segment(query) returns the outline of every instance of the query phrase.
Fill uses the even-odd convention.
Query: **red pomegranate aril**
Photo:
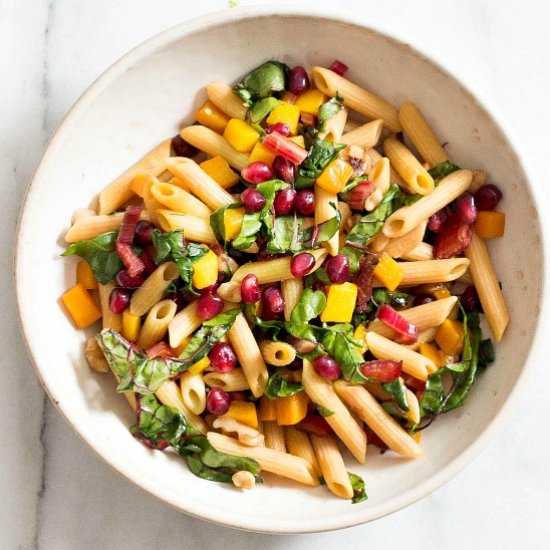
[[[494,210],[495,208],[502,198],[503,195],[501,190],[497,186],[493,184],[487,184],[480,187],[474,196],[475,203],[478,210]]]
[[[402,369],[402,365],[400,362],[389,360],[373,360],[365,362],[361,365],[360,369],[363,375],[368,378],[374,378],[383,383],[393,381],[401,375]]]
[[[241,297],[244,303],[248,304],[252,304],[257,302],[260,298],[260,289],[257,276],[254,274],[249,274],[244,277],[241,283]]]
[[[309,253],[305,252],[304,253],[300,253],[294,256],[291,261],[291,274],[295,277],[299,278],[304,276],[311,272],[315,264],[315,259],[313,255]]]
[[[456,212],[457,214],[463,222],[472,224],[476,221],[477,217],[477,208],[474,201],[474,196],[470,193],[465,193],[458,198],[456,202]]]
[[[216,372],[223,373],[229,372],[235,368],[237,361],[233,348],[227,343],[220,342],[215,344],[209,355],[210,365]]]
[[[145,279],[142,273],[135,277],[130,277],[126,269],[122,269],[116,275],[115,279],[117,286],[125,288],[136,288],[140,287],[143,283]]]
[[[290,136],[290,127],[287,123],[278,122],[278,123],[271,125],[266,128],[266,133],[269,134],[273,132],[277,132],[286,137]]]
[[[474,285],[469,285],[464,291],[460,298],[460,302],[465,311],[469,313],[480,310],[480,303],[477,291]]]
[[[185,302],[182,295],[176,291],[165,296],[164,299],[167,299],[173,301],[176,305],[177,307],[177,311],[181,310],[184,306]]]
[[[172,140],[171,145],[174,156],[192,158],[198,154],[198,149],[186,141],[178,134]]]
[[[366,199],[373,193],[374,189],[374,183],[372,182],[366,181],[359,184],[349,192],[347,202],[351,209],[358,210],[364,210],[364,204]]]
[[[215,293],[220,284],[220,283],[217,282],[204,288],[198,290],[198,291],[201,295],[212,294],[210,293]]]
[[[267,181],[273,177],[273,173],[270,167],[266,163],[259,161],[250,163],[241,170],[241,175],[243,179],[250,183],[254,184],[258,184]]]
[[[344,76],[345,74],[349,69],[347,65],[338,60],[335,60],[330,66],[329,68],[334,72],[340,76]]]
[[[131,205],[126,208],[116,241],[130,245],[134,242],[135,230],[138,223],[142,208],[140,205]]]
[[[295,66],[290,72],[288,79],[288,90],[295,95],[299,95],[306,91],[310,86],[307,72],[304,67],[300,66]]]
[[[155,253],[155,249],[153,245],[149,245],[141,252],[140,257],[145,266],[144,274],[150,274],[155,271],[157,267],[153,259]]]
[[[241,199],[244,205],[245,209],[247,213],[253,213],[258,212],[262,210],[266,204],[266,200],[264,196],[257,190],[252,188],[248,188],[241,193]]]
[[[328,380],[333,381],[339,378],[341,374],[341,370],[340,367],[336,361],[327,355],[316,357],[313,362],[313,367],[316,373],[323,378]]]
[[[116,314],[120,314],[124,312],[128,307],[130,303],[132,293],[131,290],[124,288],[114,288],[109,297],[109,307],[112,312]]]
[[[391,328],[396,331],[397,335],[395,339],[398,343],[409,345],[415,343],[418,339],[418,330],[417,326],[409,322],[391,306],[387,304],[381,304],[376,315],[378,319]]]
[[[430,216],[427,226],[430,231],[437,233],[440,231],[443,224],[447,218],[447,213],[443,209]]]
[[[152,234],[155,228],[153,224],[144,220],[140,220],[136,225],[134,239],[135,243],[141,246],[146,246],[152,244]]]
[[[246,393],[243,391],[231,391],[233,392],[229,392],[230,397],[232,401],[246,401]]]
[[[297,194],[294,189],[288,188],[290,189],[284,189],[276,193],[274,200],[274,207],[276,215],[288,215],[292,213],[294,208],[294,202]]]
[[[206,408],[209,413],[218,416],[225,414],[229,409],[231,401],[230,395],[221,388],[217,387],[212,387],[208,393],[206,399]]]
[[[473,235],[473,225],[463,222],[456,213],[448,218],[442,226],[436,238],[433,249],[433,255],[435,259],[448,259],[463,253],[466,248],[470,245]]]
[[[415,297],[413,301],[413,306],[418,306],[426,304],[435,301],[434,297],[426,293],[420,293],[415,296]]]
[[[295,199],[295,204],[294,204],[296,212],[304,216],[309,216],[314,214],[315,208],[315,196],[313,190],[309,189],[303,189],[298,191]]]
[[[284,300],[281,292],[276,286],[266,286],[261,293],[262,315],[262,319],[274,319],[281,313],[284,311]]]
[[[293,163],[283,157],[279,155],[274,158],[273,163],[272,162],[273,171],[276,177],[288,183],[294,183],[295,177],[295,167]]]
[[[197,316],[204,320],[208,320],[211,319],[217,315],[223,310],[224,304],[222,299],[217,294],[211,293],[206,294],[202,294],[197,301],[196,312]]]
[[[326,269],[327,275],[330,281],[335,284],[340,284],[345,282],[348,280],[349,272],[349,259],[343,254],[339,254],[329,259],[326,263]]]

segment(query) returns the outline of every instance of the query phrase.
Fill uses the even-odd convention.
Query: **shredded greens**
[[[243,99],[245,106],[250,107],[257,100],[273,95],[275,93],[284,91],[286,86],[286,78],[290,68],[286,64],[273,60],[264,63],[250,72],[235,86],[234,90],[237,95]]]

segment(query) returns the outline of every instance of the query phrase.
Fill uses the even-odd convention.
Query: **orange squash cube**
[[[273,421],[277,420],[277,410],[276,403],[277,399],[271,400],[264,396],[262,396],[259,401],[259,407],[258,416],[261,421]]]
[[[346,282],[341,284],[332,284],[328,289],[326,305],[321,314],[320,318],[322,322],[350,322],[354,311],[357,295],[357,284]]]
[[[88,290],[82,284],[78,283],[75,286],[65,292],[61,297],[63,303],[73,320],[76,326],[81,329],[91,325],[102,317],[102,313],[94,301]]]
[[[419,346],[419,353],[425,357],[433,361],[437,368],[440,368],[446,364],[445,356],[441,350],[437,348],[434,344],[428,343],[421,343]]]
[[[92,270],[87,261],[82,260],[77,264],[76,273],[76,282],[81,284],[85,289],[92,290],[98,288],[98,284],[93,274]]]
[[[230,119],[226,114],[210,101],[208,99],[195,114],[195,119],[201,124],[213,130],[218,133],[222,134]]]
[[[279,123],[287,124],[292,135],[296,134],[300,117],[300,107],[281,101],[278,106],[271,111],[266,121],[268,125],[273,125]]]
[[[382,283],[385,287],[391,291],[394,291],[400,284],[404,276],[403,271],[398,262],[397,262],[387,254],[384,254],[375,268],[373,273],[376,279]]]
[[[497,211],[479,211],[474,227],[477,235],[481,238],[488,239],[501,237],[504,235],[505,227],[505,213]]]
[[[457,355],[461,353],[463,347],[464,337],[464,331],[463,324],[461,321],[450,319],[446,319],[440,326],[436,335],[435,340],[438,345],[446,355]]]
[[[325,190],[330,193],[336,194],[342,191],[346,184],[353,175],[353,169],[351,165],[339,158],[337,158],[330,163],[323,171],[316,180],[317,184]]]
[[[320,106],[327,101],[328,97],[319,90],[315,89],[310,89],[305,92],[299,96],[294,105],[299,108],[301,112],[311,114],[317,116],[319,111]]]
[[[233,171],[226,160],[219,155],[200,163],[200,167],[222,187],[226,190],[239,182],[239,175]]]
[[[242,225],[245,212],[245,208],[227,208],[224,212],[224,224],[225,236],[226,240],[233,240],[239,235]]]
[[[266,164],[271,167],[274,159],[277,155],[276,152],[265,147],[259,140],[255,145],[250,155],[249,159],[249,163],[256,162],[262,162]]]
[[[308,401],[308,397],[304,390],[298,393],[290,396],[279,398],[275,400],[276,406],[277,422],[279,426],[294,425],[301,421],[307,415]]]
[[[221,418],[230,418],[256,429],[258,428],[258,418],[255,404],[251,402],[233,400],[231,403],[229,409]]]
[[[260,135],[251,125],[240,119],[233,118],[229,120],[222,135],[230,145],[239,152],[247,153],[251,151],[256,143],[259,139]]]

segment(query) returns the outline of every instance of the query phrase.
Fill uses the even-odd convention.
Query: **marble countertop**
[[[365,547],[421,549],[490,548],[540,548],[550,535],[550,487],[547,389],[550,385],[550,368],[541,364],[506,427],[473,464],[442,488],[415,505],[369,525],[321,535],[278,537],[244,533],[208,524],[179,514],[118,476],[87,447],[56,412],[36,378],[19,333],[12,287],[11,245],[21,198],[46,142],[73,102],[108,65],[134,46],[154,34],[183,20],[228,7],[228,0],[183,1],[179,0],[3,0],[0,4],[0,64],[3,79],[0,88],[0,181],[3,199],[0,234],[4,235],[3,259],[0,263],[0,285],[2,296],[0,343],[0,438],[0,548],[90,549],[197,548],[311,548]],[[451,0],[381,1],[353,0],[329,3],[367,13],[372,19],[405,32],[412,32],[486,92],[505,115],[520,141],[539,185],[548,185],[542,171],[547,165],[550,83],[550,34],[547,29],[550,4],[535,0]],[[242,0],[240,4],[260,3]],[[310,4],[329,4],[320,0]]]

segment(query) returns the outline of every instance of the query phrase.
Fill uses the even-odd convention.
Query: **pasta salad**
[[[338,497],[360,502],[367,498],[363,478],[348,472],[341,453],[345,448],[361,465],[366,462],[367,443],[410,459],[421,454],[420,434],[437,416],[463,405],[478,376],[494,358],[492,342],[481,335],[480,316],[483,312],[494,340],[500,341],[510,318],[485,240],[504,235],[505,214],[495,209],[503,195],[481,170],[463,169],[453,163],[416,104],[407,101],[398,108],[347,79],[345,64],[336,60],[330,67],[292,68],[278,61],[267,61],[243,77],[234,87],[216,81],[205,87],[208,99],[193,116],[196,122],[156,147],[99,193],[98,208],[75,211],[63,256],[79,255],[75,286],[63,293],[62,302],[78,329],[102,323],[102,330],[87,341],[85,355],[93,370],[113,373],[137,417],[130,433],[153,450],[171,449],[183,457],[193,475],[247,489],[262,481],[263,470],[312,487],[323,483]]]

